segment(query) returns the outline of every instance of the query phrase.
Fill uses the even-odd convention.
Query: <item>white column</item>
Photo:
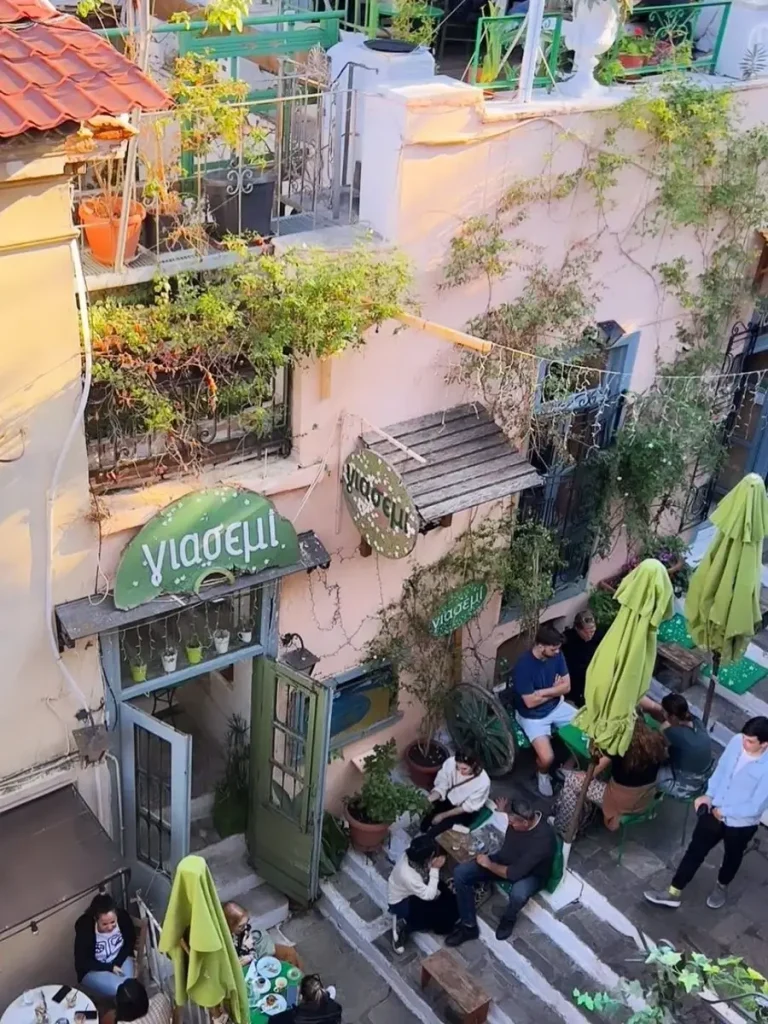
[[[538,63],[539,52],[545,6],[545,0],[530,0],[527,16],[527,26],[519,86],[520,98],[523,103],[529,103],[532,98],[535,74]]]

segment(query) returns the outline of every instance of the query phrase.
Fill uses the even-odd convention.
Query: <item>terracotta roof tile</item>
[[[68,122],[84,121],[99,114],[122,115],[137,107],[143,110],[158,110],[171,106],[171,100],[162,90],[108,42],[72,16],[61,14],[45,0],[0,0],[0,138],[10,138],[34,129],[46,131]]]

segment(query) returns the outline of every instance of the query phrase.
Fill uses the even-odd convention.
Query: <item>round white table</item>
[[[52,1000],[63,986],[56,984],[35,987],[19,995],[6,1009],[0,1018],[0,1024],[37,1024],[35,1008],[42,1005],[44,996],[48,1018],[48,1024],[97,1024],[98,1017],[83,1020],[82,1016],[75,1019],[75,1015],[85,1012],[96,1013],[96,1007],[92,1000],[83,992],[74,988],[58,1003]],[[73,1006],[67,1006],[68,1000],[72,1000],[73,995],[77,995]],[[25,997],[29,998],[31,994],[31,1003],[25,1003]]]

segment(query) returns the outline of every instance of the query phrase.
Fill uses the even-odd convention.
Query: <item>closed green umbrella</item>
[[[231,1017],[239,1024],[245,1024],[249,1018],[248,1000],[243,973],[212,877],[203,857],[191,855],[181,859],[175,871],[173,885],[159,941],[159,950],[171,957],[174,967],[176,1005],[183,1006],[188,1000],[202,1007],[211,1008],[226,1002]]]
[[[588,668],[586,677],[585,704],[574,723],[585,732],[603,753],[623,755],[628,749],[633,732],[636,706],[649,687],[656,658],[658,625],[673,613],[673,590],[666,568],[657,559],[646,559],[622,580],[615,594],[620,610],[599,646]]]
[[[658,625],[673,614],[673,589],[666,569],[657,559],[646,559],[622,580],[615,594],[620,610],[597,649],[587,671],[585,693],[585,704],[574,720],[574,724],[589,736],[595,746],[602,754],[623,755],[629,747],[633,733],[637,705],[649,688],[656,657]],[[578,826],[587,790],[593,777],[596,765],[593,757],[590,763],[565,841],[564,858],[566,863]]]
[[[761,623],[760,598],[763,542],[768,532],[768,500],[763,479],[758,474],[749,474],[742,479],[722,500],[710,518],[717,531],[700,564],[692,575],[686,600],[685,611],[690,635],[697,644],[713,654],[713,668],[703,716],[705,724],[709,719],[719,667],[740,659]]]

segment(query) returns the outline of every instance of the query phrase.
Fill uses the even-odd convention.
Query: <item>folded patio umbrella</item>
[[[246,1024],[249,1018],[248,1000],[243,973],[212,877],[204,859],[198,856],[186,856],[177,867],[160,937],[159,949],[170,957],[174,965],[175,999],[178,1006],[183,1006],[188,1000],[202,1007],[210,1008],[226,1002],[231,1017],[239,1024]]]
[[[657,559],[646,559],[622,580],[614,596],[621,608],[597,650],[586,672],[585,703],[573,723],[584,732],[602,754],[623,755],[629,747],[635,722],[637,704],[649,688],[656,657],[658,625],[673,614],[673,589],[666,569]],[[595,770],[594,758],[590,763],[565,841],[564,854],[566,861],[577,829],[587,791]]]
[[[691,579],[685,605],[685,613],[690,634],[694,641],[713,655],[713,667],[703,717],[705,725],[709,718],[720,666],[736,661],[741,657],[761,623],[760,602],[763,542],[768,532],[768,499],[763,478],[756,474],[748,474],[724,497],[710,518],[716,529],[716,534]]]

